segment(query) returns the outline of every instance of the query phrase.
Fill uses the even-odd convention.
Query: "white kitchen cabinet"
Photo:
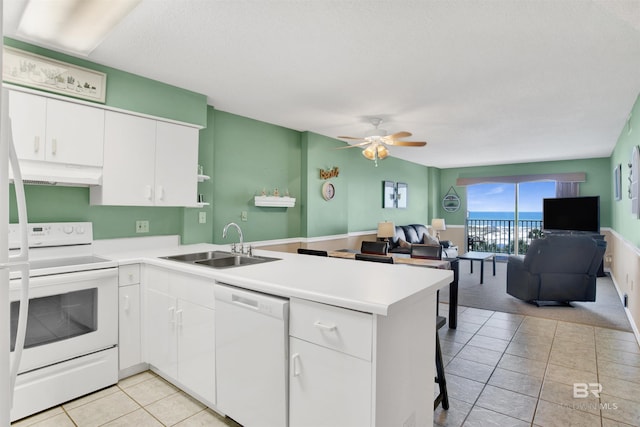
[[[292,358],[290,368],[290,426],[334,426],[371,427],[371,401],[372,387],[371,362],[295,338],[290,337],[290,353]]]
[[[366,313],[295,298],[290,299],[289,427],[306,427],[338,425],[378,427],[423,425],[419,420],[432,420],[432,415],[435,338],[433,324],[435,317],[435,296],[425,295],[385,316]],[[428,334],[427,339],[415,337],[421,333]]]
[[[142,363],[141,342],[141,323],[140,300],[140,284],[132,284],[134,285],[120,286],[119,291],[119,369],[122,371]]]
[[[119,335],[118,344],[119,366],[119,377],[123,378],[147,369],[147,365],[143,363],[142,352],[142,327],[141,304],[140,281],[140,264],[121,265],[118,270],[119,296]]]
[[[16,91],[9,91],[9,114],[11,118],[14,140],[18,157],[23,160],[36,160],[68,164],[102,167],[103,159],[104,125],[104,113],[103,109]]]
[[[146,361],[162,375],[169,380],[209,405],[214,405],[216,400],[215,375],[215,319],[213,285],[210,279],[171,271],[147,265],[144,278],[145,322],[144,336]]]
[[[330,425],[371,426],[372,402],[372,366],[371,359],[372,351],[373,315],[308,301],[292,300],[290,308],[290,426],[325,426]]]
[[[196,206],[197,199],[198,129],[182,125],[111,111],[106,111],[105,116],[105,141],[102,186],[91,187],[90,200],[92,205],[165,206]]]
[[[197,129],[181,125],[157,121],[155,161],[155,202],[157,206],[196,206],[197,202],[198,164],[198,151],[199,133]]]

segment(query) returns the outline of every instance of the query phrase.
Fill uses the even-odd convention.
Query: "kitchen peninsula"
[[[219,250],[228,252],[228,246],[198,244],[109,256],[120,263],[121,291],[138,279],[141,320],[140,324],[141,347],[138,368],[147,366],[215,410],[225,413],[224,409],[217,406],[214,326],[215,318],[214,282],[289,299],[291,308],[288,333],[289,371],[288,377],[289,393],[287,397],[289,425],[410,426],[432,426],[435,331],[435,292],[452,281],[452,271],[373,263],[259,250],[254,251],[255,255],[279,258],[273,262],[220,269],[163,259],[164,256]],[[200,311],[199,324],[209,317],[211,324],[204,328],[208,336],[198,336],[194,343],[167,344],[156,340],[166,339],[163,322],[168,324],[166,332],[170,336],[172,329],[189,330],[189,306],[196,306]],[[121,317],[120,368],[121,376],[131,375],[129,367],[121,363],[128,351],[126,335],[136,332]],[[192,360],[181,365],[181,355],[187,360],[190,354],[209,353],[202,367]],[[167,307],[160,310],[153,305],[157,295],[167,296]],[[179,321],[170,316],[167,323],[165,309],[172,313],[180,311]],[[171,349],[166,357],[154,353],[166,348]],[[165,313],[160,320],[153,313]],[[239,414],[226,413],[233,419]],[[181,353],[181,346],[190,348]]]

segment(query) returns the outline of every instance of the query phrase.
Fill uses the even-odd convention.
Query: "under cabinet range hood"
[[[54,185],[63,186],[77,186],[82,187],[102,185],[102,167],[78,165],[48,162],[46,161],[24,160],[23,158],[20,162],[24,184]],[[13,182],[13,175],[10,170],[10,178]]]

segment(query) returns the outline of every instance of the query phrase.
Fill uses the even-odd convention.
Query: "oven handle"
[[[84,282],[109,278],[117,277],[118,267],[108,267],[103,269],[69,272],[42,276],[32,277],[30,284],[30,289],[34,292],[41,288],[51,286],[62,284],[68,284],[78,282]]]

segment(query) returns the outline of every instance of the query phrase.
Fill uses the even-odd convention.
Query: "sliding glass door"
[[[483,251],[510,254],[518,253],[525,254],[530,241],[534,238],[539,237],[542,227],[542,199],[556,196],[556,181],[537,181],[535,182],[509,183],[491,183],[475,184],[467,186],[467,227],[468,251]]]

